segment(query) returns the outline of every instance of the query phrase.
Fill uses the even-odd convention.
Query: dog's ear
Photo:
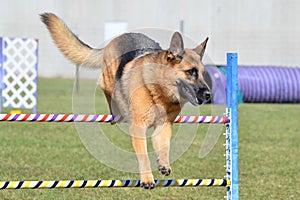
[[[182,37],[180,33],[179,32],[175,32],[172,37],[168,51],[167,57],[168,61],[173,61],[180,62],[182,60],[184,53],[184,46]]]
[[[207,37],[202,43],[195,48],[193,50],[198,54],[199,54],[201,60],[202,60],[205,50],[207,42],[209,38]]]

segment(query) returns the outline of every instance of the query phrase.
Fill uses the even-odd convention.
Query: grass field
[[[239,157],[240,199],[300,199],[300,125],[299,120],[300,104],[241,104],[239,108]],[[72,179],[139,179],[138,174],[122,172],[106,166],[93,157],[86,149],[82,143],[73,123],[24,123],[0,122],[0,180],[4,181],[11,180],[49,180]],[[124,189],[63,189],[41,190],[0,190],[0,199],[111,199],[222,199],[226,193],[225,188],[157,188],[150,191],[139,188]],[[221,136],[213,150],[203,159],[199,159],[199,151],[209,125],[200,125],[197,134],[188,150],[176,161],[172,164],[173,172],[168,178],[223,178],[225,171],[223,167],[225,163],[223,142],[226,140]],[[39,79],[39,113],[72,113],[73,80],[51,79]],[[131,148],[129,138],[121,136],[112,127],[111,138],[118,144],[128,144],[127,148]],[[107,113],[107,108],[101,92],[96,91],[97,103],[102,105],[96,108],[98,112]],[[157,171],[153,173],[156,179],[165,179]],[[106,125],[108,130],[111,125]]]

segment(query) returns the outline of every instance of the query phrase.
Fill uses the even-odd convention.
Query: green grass
[[[241,104],[239,108],[239,157],[240,199],[299,199],[300,172],[300,141],[299,104],[290,105],[286,104]],[[4,181],[11,180],[39,180],[74,179],[139,179],[138,174],[119,171],[106,166],[93,157],[82,143],[73,123],[24,123],[0,122],[0,180]],[[114,189],[63,189],[41,190],[0,190],[0,199],[146,199],[222,199],[226,192],[225,188],[159,188],[149,191],[138,188],[128,188]],[[197,134],[189,148],[180,158],[172,164],[173,172],[168,178],[221,178],[226,174],[223,166],[225,162],[223,144],[225,140],[221,136],[212,151],[204,159],[199,159],[199,152],[209,125],[200,125]],[[49,79],[39,79],[39,113],[72,113],[73,80]],[[129,151],[132,151],[128,135],[120,134],[116,128],[105,124],[102,128],[111,132],[107,137],[117,145],[121,146]],[[109,113],[102,92],[97,91],[95,95],[96,99],[96,111],[100,113]],[[156,170],[154,174],[156,179],[165,179]],[[202,108],[204,114],[210,110],[210,105]],[[187,131],[189,125],[182,125]],[[81,85],[94,83],[86,82]],[[178,125],[174,129],[175,135]]]

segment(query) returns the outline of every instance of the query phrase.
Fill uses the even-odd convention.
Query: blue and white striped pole
[[[3,83],[3,52],[2,48],[3,46],[3,42],[2,44],[3,40],[1,36],[0,38],[0,113],[2,113],[2,103],[3,105],[2,99]]]
[[[229,114],[230,120],[230,124],[228,128],[229,134],[227,139],[229,142],[229,146],[227,152],[229,155],[227,159],[227,173],[228,177],[231,182],[230,186],[227,193],[227,199],[235,200],[239,199],[238,176],[238,68],[237,59],[238,57],[237,53],[227,53],[227,88],[226,92],[227,98],[227,106]]]

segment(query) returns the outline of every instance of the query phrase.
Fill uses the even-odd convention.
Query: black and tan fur
[[[153,146],[157,154],[158,168],[162,174],[167,175],[171,174],[171,169],[169,161],[169,149],[171,136],[172,132],[171,127],[175,118],[180,112],[182,107],[187,101],[195,105],[200,105],[210,97],[209,89],[206,84],[203,77],[204,68],[202,63],[202,59],[208,38],[194,49],[185,49],[181,35],[177,32],[174,33],[171,40],[169,49],[163,50],[155,41],[140,33],[126,33],[112,40],[108,45],[101,49],[95,49],[90,47],[77,38],[68,28],[63,21],[53,14],[49,13],[41,14],[42,21],[46,24],[56,45],[67,58],[79,65],[98,68],[102,69],[100,88],[104,91],[112,114],[116,115],[120,114],[128,120],[132,143],[137,157],[141,179],[141,186],[147,189],[151,189],[155,187],[154,180],[150,166],[150,162],[147,153],[147,149],[145,133],[149,127],[154,127],[154,132],[152,136]]]

